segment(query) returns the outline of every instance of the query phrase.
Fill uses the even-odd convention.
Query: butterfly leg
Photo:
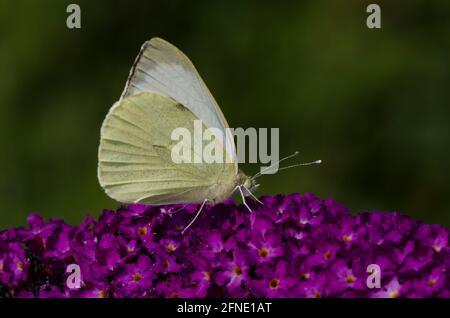
[[[248,188],[244,187],[243,187],[249,194],[253,199],[262,205],[264,205],[264,203],[259,200]]]
[[[195,216],[185,228],[183,229],[182,234],[184,234],[187,229],[194,223],[200,214],[204,207],[204,206],[209,199],[204,199],[204,200]]]
[[[245,197],[243,193],[242,188],[241,186],[238,186],[239,191],[241,195],[243,202],[243,203],[247,208],[250,212],[251,213],[253,212],[251,208],[250,208],[246,202]]]

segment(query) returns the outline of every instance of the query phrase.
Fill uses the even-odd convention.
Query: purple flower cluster
[[[80,226],[70,226],[59,220],[45,221],[35,213],[28,218],[29,228],[16,228],[0,232],[0,296],[13,297],[450,297],[450,275],[449,230],[439,225],[427,225],[400,214],[375,212],[351,215],[345,207],[330,199],[321,200],[310,194],[292,194],[285,196],[266,196],[261,198],[263,205],[250,201],[253,213],[230,200],[212,207],[206,207],[194,225],[182,236],[181,231],[197,211],[198,205],[147,206],[141,205],[129,205],[114,211],[105,210],[97,221],[87,216]],[[79,265],[81,276],[81,288],[68,288],[66,268],[71,264]],[[368,286],[368,280],[379,278],[380,286]]]

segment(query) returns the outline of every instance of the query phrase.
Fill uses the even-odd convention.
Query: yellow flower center
[[[436,280],[434,279],[429,279],[427,283],[428,286],[432,287],[436,285]]]
[[[133,275],[133,281],[136,282],[140,281],[142,278],[141,274],[137,273]]]
[[[258,254],[259,256],[264,258],[268,256],[270,252],[267,248],[261,248],[258,252]]]
[[[436,252],[440,252],[441,248],[441,247],[437,245],[433,245],[433,247],[432,247]]]
[[[170,244],[165,248],[170,252],[171,252],[175,251],[176,247],[172,244]]]
[[[272,289],[277,289],[279,286],[280,281],[278,279],[274,278],[270,280],[269,283],[269,287]]]
[[[326,251],[323,255],[324,260],[328,260],[331,256],[331,252],[330,251]]]
[[[390,293],[390,297],[393,298],[398,298],[399,296],[399,292],[398,291],[394,291]]]
[[[310,274],[308,273],[301,273],[300,275],[300,279],[303,280],[308,280],[310,278]]]
[[[104,290],[100,290],[98,293],[98,297],[101,298],[105,298],[106,296],[106,291]]]
[[[166,268],[168,268],[170,264],[168,260],[165,260],[163,263],[163,267]]]
[[[23,262],[19,261],[17,264],[17,270],[22,271],[23,271],[24,266]]]
[[[345,282],[349,283],[350,284],[355,282],[356,278],[352,275],[351,274],[349,275],[345,278]]]
[[[313,297],[316,298],[321,298],[321,293],[317,291],[316,290],[313,294]]]
[[[342,238],[344,242],[348,242],[352,241],[352,235],[344,235]]]
[[[171,295],[171,298],[180,298],[180,296],[177,292],[173,292]]]
[[[146,235],[147,233],[147,228],[145,225],[144,227],[140,227],[137,232],[138,232],[138,234],[142,236],[142,235]]]
[[[242,270],[241,268],[236,266],[237,267],[234,267],[233,271],[235,275],[239,276],[242,275]]]
[[[204,279],[208,281],[209,281],[211,277],[210,272],[206,271],[202,274],[204,274]]]

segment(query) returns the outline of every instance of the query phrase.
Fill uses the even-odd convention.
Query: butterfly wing
[[[141,92],[155,92],[173,99],[185,106],[194,114],[203,121],[206,126],[217,128],[221,130],[226,141],[225,145],[228,161],[233,163],[235,172],[238,173],[238,165],[233,136],[227,129],[229,126],[224,116],[213,97],[204,83],[194,66],[184,53],[171,44],[159,38],[154,38],[143,44],[139,54],[135,61],[131,71],[123,93],[121,98],[125,98]]]
[[[176,142],[170,139],[172,132],[175,128],[184,127],[194,136],[194,120],[198,119],[191,111],[171,98],[154,93],[145,92],[123,98],[113,106],[102,124],[99,154],[98,177],[101,185],[109,196],[118,201],[126,203],[169,204],[175,203],[202,202],[207,196],[208,190],[220,180],[230,180],[234,175],[234,166],[229,163],[174,163],[172,149]],[[192,141],[191,153],[196,151]],[[203,133],[208,129],[203,125]],[[222,146],[223,156],[225,156],[225,150]]]

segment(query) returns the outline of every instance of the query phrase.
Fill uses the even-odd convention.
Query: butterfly
[[[207,202],[215,204],[223,201],[239,191],[245,206],[251,211],[245,199],[249,195],[259,202],[253,193],[258,186],[255,180],[263,171],[251,178],[238,169],[238,161],[233,138],[227,131],[229,126],[221,110],[190,60],[176,47],[161,38],[153,38],[144,43],[133,65],[121,97],[111,108],[102,125],[98,157],[98,180],[108,196],[122,203],[139,203],[155,205],[187,203],[201,203],[200,209],[184,231],[194,222]],[[201,120],[203,124],[202,128],[204,132],[213,127],[220,130],[226,138],[220,148],[223,153],[224,162],[200,163],[175,163],[172,157],[174,144],[170,133],[181,126],[193,133],[195,120]]]

